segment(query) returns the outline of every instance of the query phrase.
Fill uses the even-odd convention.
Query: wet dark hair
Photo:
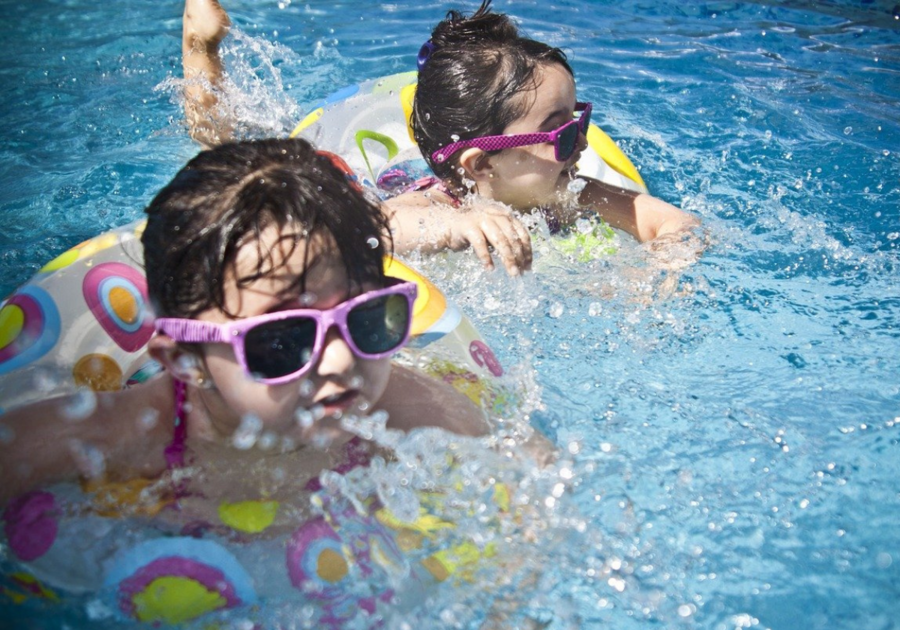
[[[535,89],[537,85],[536,73],[541,65],[558,64],[575,77],[564,53],[558,48],[521,36],[517,27],[507,15],[490,11],[491,0],[484,0],[479,9],[469,17],[452,10],[433,30],[430,42],[434,48],[419,70],[411,120],[414,137],[425,159],[437,177],[462,189],[462,178],[458,173],[459,153],[443,163],[434,162],[430,156],[438,149],[457,140],[501,134],[506,127],[526,113],[527,101],[517,97],[523,90]]]
[[[260,256],[256,269],[237,279],[239,288],[275,272],[284,258],[260,246],[260,235],[270,226],[277,225],[291,248],[317,234],[332,238],[326,245],[337,247],[351,283],[384,285],[383,259],[386,249],[383,240],[389,233],[383,213],[358,190],[327,156],[316,152],[307,141],[297,139],[237,142],[223,145],[196,155],[156,196],[147,208],[148,221],[142,237],[149,297],[157,316],[192,318],[214,306],[226,313],[224,288],[228,271],[234,271],[238,251],[247,244],[257,244]],[[303,292],[305,277],[299,276],[295,285]]]

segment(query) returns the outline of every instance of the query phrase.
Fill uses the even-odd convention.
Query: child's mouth
[[[343,413],[354,404],[359,395],[359,390],[352,389],[340,393],[327,396],[319,400],[316,404],[322,407],[325,416],[333,416],[339,413]]]

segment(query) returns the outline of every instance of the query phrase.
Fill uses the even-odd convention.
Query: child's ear
[[[148,352],[152,358],[158,362],[175,378],[185,383],[199,387],[209,387],[210,379],[206,372],[203,362],[195,353],[187,351],[166,335],[158,333],[150,339],[147,348]]]
[[[464,150],[460,157],[459,163],[466,173],[466,177],[477,182],[489,178],[493,170],[489,155],[481,149],[471,147]]]

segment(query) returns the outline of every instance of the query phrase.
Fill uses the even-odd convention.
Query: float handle
[[[371,166],[363,144],[363,140],[372,140],[384,146],[388,154],[387,159],[391,161],[399,152],[399,148],[395,141],[390,137],[380,133],[368,130],[358,130],[355,135],[356,143],[369,171],[369,173],[373,181],[377,178],[374,173]]]

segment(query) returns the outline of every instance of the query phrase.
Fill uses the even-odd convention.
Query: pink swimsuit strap
[[[169,469],[183,467],[185,464],[184,455],[185,451],[186,431],[185,403],[186,397],[186,384],[178,379],[173,378],[173,385],[175,401],[175,422],[173,438],[170,444],[166,447],[164,452]]]
[[[429,176],[418,179],[410,186],[409,191],[419,191],[431,189],[437,190],[450,198],[452,207],[457,207],[461,206],[462,202],[446,185],[443,181],[433,176]]]

